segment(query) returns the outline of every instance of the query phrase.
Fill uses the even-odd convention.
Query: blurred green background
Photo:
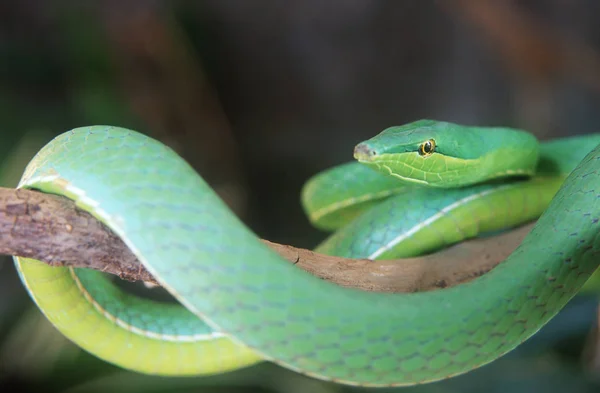
[[[31,156],[54,135],[82,125],[107,124],[137,129],[174,147],[209,181],[237,214],[262,238],[301,247],[313,247],[325,235],[310,227],[299,206],[301,183],[318,171],[350,159],[354,144],[388,127],[424,117],[468,124],[513,126],[530,130],[541,139],[598,131],[600,120],[600,2],[594,0],[500,1],[489,0],[449,1],[306,0],[299,2],[211,0],[203,1],[168,1],[150,0],[86,2],[26,0],[0,2],[0,178],[3,186],[13,187]],[[341,392],[362,391],[309,379],[269,364],[209,378],[167,379],[137,375],[115,368],[79,350],[49,326],[22,289],[9,257],[0,258],[0,391],[91,392]],[[464,376],[420,387],[391,390],[410,392],[600,392],[597,298],[581,295],[537,335],[506,357]]]

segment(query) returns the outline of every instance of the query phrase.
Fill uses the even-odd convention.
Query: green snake
[[[401,386],[434,381],[467,372],[507,353],[540,329],[580,290],[600,262],[600,196],[598,174],[600,163],[599,135],[569,138],[540,144],[530,133],[507,128],[470,127],[426,120],[388,129],[355,147],[356,162],[342,165],[308,180],[301,198],[311,221],[324,228],[341,228],[318,247],[333,253],[371,253],[377,250],[379,258],[397,254],[390,249],[422,243],[426,251],[541,216],[532,231],[506,261],[476,280],[447,289],[415,293],[376,293],[341,287],[317,278],[287,262],[267,246],[233,214],[210,187],[180,156],[159,142],[129,129],[104,126],[78,128],[56,137],[35,156],[26,169],[19,186],[65,196],[96,217],[118,235],[160,283],[181,304],[161,303],[126,294],[99,271],[51,267],[38,261],[14,257],[22,281],[38,307],[60,332],[84,349],[113,364],[142,373],[166,375],[208,375],[269,361],[313,377],[345,384],[369,386]],[[350,239],[361,221],[370,225],[364,250],[357,250],[358,238]],[[376,229],[377,217],[382,212],[391,235]],[[407,233],[393,216],[414,219]],[[492,215],[496,205],[514,213],[509,217]]]

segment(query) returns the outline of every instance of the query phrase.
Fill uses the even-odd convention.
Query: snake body
[[[178,155],[160,143],[137,132],[115,127],[98,126],[75,129],[57,137],[39,152],[26,169],[19,186],[66,196],[111,228],[180,304],[162,304],[124,294],[98,272],[54,267],[24,258],[15,258],[20,277],[39,308],[59,330],[78,345],[105,360],[139,372],[166,375],[202,375],[230,370],[267,360],[314,377],[347,384],[370,386],[398,386],[428,382],[460,374],[499,358],[536,332],[577,293],[599,264],[600,192],[596,190],[600,165],[600,148],[585,144],[583,158],[559,187],[548,187],[553,198],[522,245],[494,270],[471,282],[443,290],[408,294],[375,293],[340,287],[316,278],[283,260],[236,218],[203,179]],[[508,129],[469,128],[433,122],[419,123],[385,132],[357,148],[356,158],[385,173],[393,163],[406,184],[435,182],[434,187],[446,186],[435,173],[443,169],[470,168],[464,175],[487,179],[469,167],[479,159],[474,150],[488,147],[491,154],[512,145],[494,159],[481,159],[492,179],[500,172],[521,175],[535,172],[539,154],[536,141],[529,134]],[[448,186],[464,186],[473,181],[452,175]],[[436,148],[427,149],[426,141],[435,140]]]
[[[418,256],[470,238],[519,225],[539,217],[546,208],[568,175],[594,146],[600,144],[600,133],[555,139],[541,143],[539,149],[539,160],[533,177],[522,180],[444,189],[425,187],[415,187],[374,171],[358,163],[343,164],[320,173],[309,180],[303,190],[302,201],[308,216],[314,226],[324,230],[338,229],[317,246],[315,252],[351,258],[390,259]]]

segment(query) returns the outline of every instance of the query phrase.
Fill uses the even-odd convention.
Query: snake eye
[[[422,156],[426,156],[430,155],[434,152],[435,148],[435,142],[433,139],[429,139],[421,144],[419,147],[419,154]]]

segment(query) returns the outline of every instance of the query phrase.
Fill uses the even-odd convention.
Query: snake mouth
[[[378,154],[376,150],[364,143],[360,143],[355,147],[354,152],[354,158],[360,162],[371,162]]]

